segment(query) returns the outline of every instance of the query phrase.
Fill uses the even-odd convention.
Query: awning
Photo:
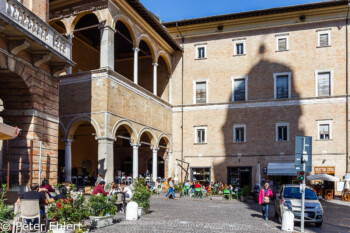
[[[295,165],[293,162],[289,163],[285,162],[286,163],[268,163],[267,174],[269,176],[296,176],[297,174],[296,170],[295,169]]]
[[[319,174],[307,176],[307,179],[310,180],[324,180],[334,182],[339,181],[339,178],[335,177],[334,176],[322,173]]]
[[[13,139],[17,137],[20,131],[21,130],[16,127],[14,127],[4,124],[5,123],[0,123],[0,140],[6,140]]]

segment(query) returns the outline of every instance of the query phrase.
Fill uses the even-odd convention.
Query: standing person
[[[269,183],[265,183],[264,188],[261,189],[259,195],[259,204],[263,205],[262,206],[262,210],[263,218],[266,220],[268,220],[269,209],[270,199],[271,198],[273,197],[273,193],[271,189],[268,187],[270,187]]]
[[[168,192],[165,197],[166,200],[170,194],[171,193],[172,193],[173,199],[176,200],[178,199],[175,197],[174,186],[174,184],[171,176],[168,180],[169,187]]]

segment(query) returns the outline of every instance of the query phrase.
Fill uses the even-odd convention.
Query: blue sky
[[[232,13],[277,7],[294,5],[303,4],[323,1],[321,0],[140,0],[142,4],[160,18],[164,22],[193,18],[201,17],[224,14]]]

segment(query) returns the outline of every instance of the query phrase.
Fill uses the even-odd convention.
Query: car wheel
[[[315,227],[321,227],[323,222],[318,222],[314,224],[317,226]]]

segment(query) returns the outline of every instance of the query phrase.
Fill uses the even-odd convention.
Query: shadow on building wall
[[[269,162],[280,162],[282,163],[294,161],[294,144],[296,135],[304,135],[304,131],[299,128],[299,119],[302,115],[302,110],[300,105],[289,105],[290,101],[300,98],[295,86],[294,77],[294,72],[291,67],[285,64],[270,60],[266,58],[266,49],[264,43],[261,43],[259,51],[259,60],[249,71],[246,75],[247,79],[246,84],[248,92],[247,97],[249,101],[238,101],[241,97],[242,93],[236,90],[242,90],[242,79],[235,80],[233,86],[236,88],[228,102],[231,102],[227,111],[226,121],[222,127],[222,131],[224,138],[225,155],[221,163],[214,164],[214,174],[215,180],[241,187],[248,186],[253,187],[257,181],[257,169],[259,163],[260,165],[261,178],[276,183],[285,182],[291,177],[268,177],[266,174],[267,167]],[[286,88],[290,88],[290,99],[285,94]],[[290,74],[290,81],[287,87],[285,82],[288,80],[288,74]],[[275,100],[275,95],[283,98]],[[287,135],[284,133],[286,129],[285,126],[288,126]],[[281,87],[275,90],[276,83]],[[275,75],[280,72],[280,76]]]

